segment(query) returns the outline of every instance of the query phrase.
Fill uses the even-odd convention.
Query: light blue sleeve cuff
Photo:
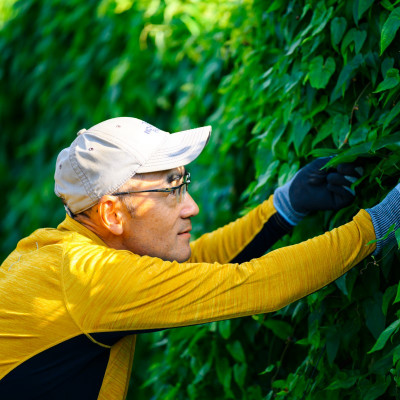
[[[391,225],[396,224],[395,229],[400,229],[400,184],[398,184],[385,198],[382,202],[371,208],[366,210],[370,214],[375,231],[376,239],[382,239],[388,231]],[[378,240],[376,249],[372,255],[376,255],[380,253],[384,247],[396,245],[396,239],[393,231],[385,240]]]
[[[290,202],[289,191],[290,186],[293,179],[284,185],[275,190],[273,199],[273,203],[275,208],[282,217],[290,224],[294,226],[298,224],[307,214],[298,212],[294,210]]]

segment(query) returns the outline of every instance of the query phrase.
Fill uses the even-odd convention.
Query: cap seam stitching
[[[85,190],[90,199],[95,200],[97,200],[97,196],[96,198],[93,197],[89,191],[91,189],[91,185],[87,176],[86,175],[79,166],[77,161],[76,158],[76,154],[75,150],[77,146],[78,141],[75,141],[72,145],[71,151],[69,155],[69,159],[71,163],[71,165],[74,171],[82,182]]]

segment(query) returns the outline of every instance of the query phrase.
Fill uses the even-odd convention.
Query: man
[[[57,159],[55,177],[55,193],[63,199],[68,216],[56,229],[41,229],[21,241],[0,267],[0,399],[123,399],[126,395],[135,345],[135,334],[160,329],[198,324],[276,310],[324,286],[337,278],[374,251],[378,253],[383,245],[394,240],[392,235],[383,242],[366,246],[368,242],[383,235],[391,224],[400,222],[399,185],[377,206],[367,211],[361,210],[350,223],[303,243],[263,254],[269,247],[310,211],[321,209],[338,209],[350,203],[354,197],[349,186],[359,175],[352,165],[343,165],[332,171],[320,168],[328,161],[317,159],[299,171],[294,178],[246,216],[214,232],[204,235],[190,244],[191,218],[200,211],[187,191],[191,177],[184,167],[198,156],[209,139],[211,127],[169,134],[135,118],[117,118],[102,122],[88,130],[82,130],[69,148],[63,150]]]

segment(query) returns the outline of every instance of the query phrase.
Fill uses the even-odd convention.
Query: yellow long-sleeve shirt
[[[20,376],[31,371],[28,367],[50,363],[49,369],[60,368],[60,373],[51,381],[49,390],[57,390],[58,383],[76,373],[78,385],[90,384],[91,368],[101,377],[95,391],[99,399],[124,399],[127,390],[135,345],[134,332],[191,325],[274,311],[324,286],[337,278],[374,251],[375,245],[365,245],[376,237],[369,214],[362,210],[347,224],[305,242],[273,251],[262,257],[240,264],[229,263],[257,234],[276,211],[271,197],[244,217],[214,232],[204,235],[192,243],[192,258],[186,263],[169,262],[107,247],[98,236],[69,217],[55,229],[40,229],[21,241],[0,268],[0,380],[0,393],[13,387],[12,374],[18,370]],[[79,389],[71,387],[77,392],[74,398],[79,399]],[[67,394],[60,393],[59,399],[68,398]],[[41,393],[41,399],[46,399],[46,392]],[[73,370],[75,364],[79,366],[79,371]],[[60,359],[61,367],[53,360]],[[37,389],[31,387],[30,394]]]

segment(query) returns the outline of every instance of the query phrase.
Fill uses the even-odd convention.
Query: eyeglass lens
[[[176,199],[179,204],[184,198],[186,194],[188,189],[188,185],[190,181],[184,183],[179,186],[176,192]]]

